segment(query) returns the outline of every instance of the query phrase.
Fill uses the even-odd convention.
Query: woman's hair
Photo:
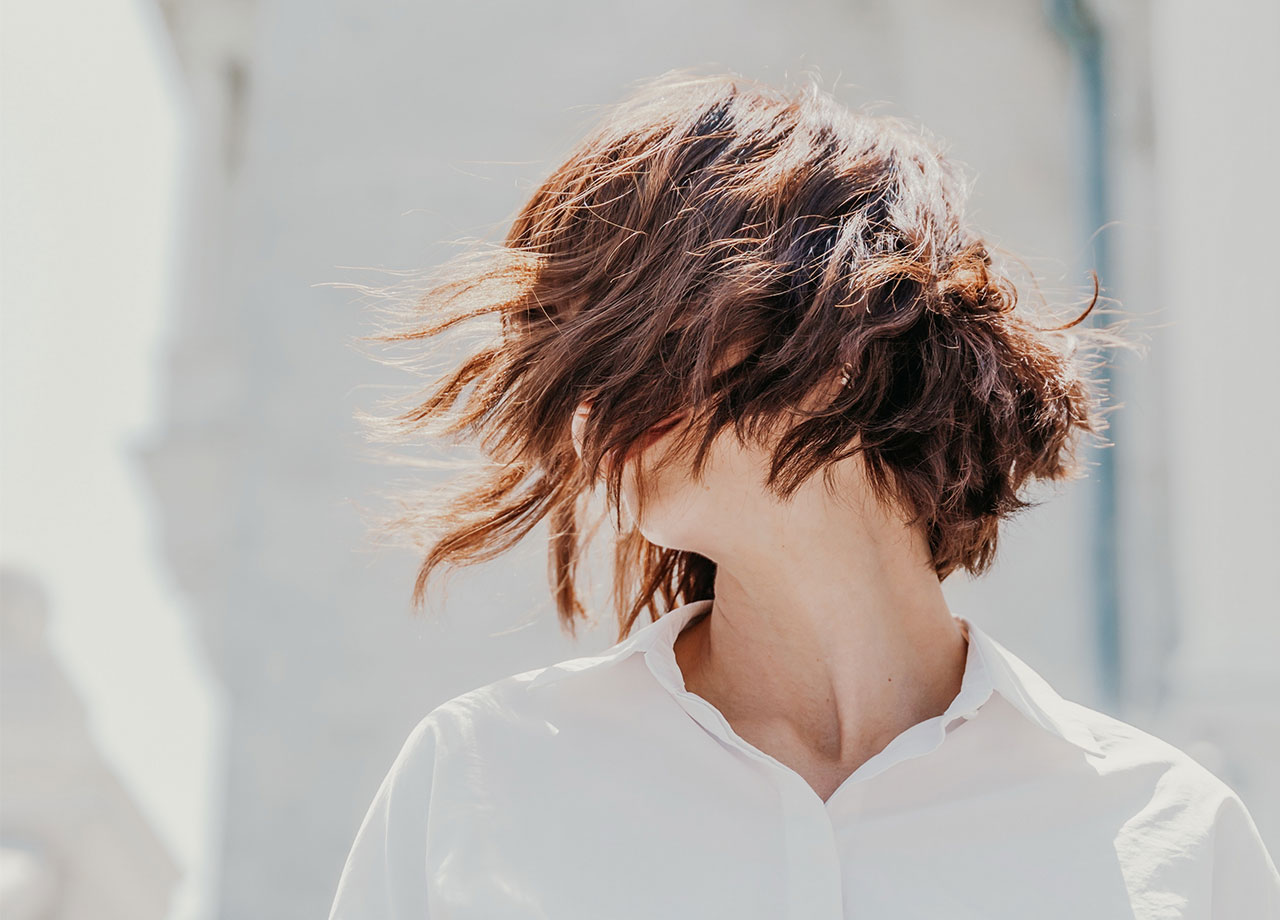
[[[989,245],[963,220],[967,181],[919,126],[846,108],[813,83],[791,95],[738,76],[698,76],[675,70],[644,84],[614,107],[520,207],[502,245],[479,244],[444,263],[408,296],[387,296],[382,312],[391,322],[365,340],[416,345],[434,337],[463,343],[447,353],[455,363],[392,417],[363,416],[383,441],[459,435],[481,449],[483,461],[444,490],[433,487],[419,507],[383,521],[386,531],[426,529],[414,598],[420,606],[432,572],[493,559],[548,519],[549,577],[561,622],[570,634],[586,612],[579,597],[580,563],[604,519],[612,521],[612,600],[621,640],[643,610],[655,619],[672,606],[712,596],[715,564],[702,555],[651,544],[618,510],[623,464],[604,460],[629,455],[647,430],[677,412],[689,413],[679,450],[700,476],[712,440],[729,425],[744,440],[778,430],[766,486],[781,499],[835,461],[859,454],[874,494],[924,531],[939,579],[961,568],[980,575],[994,560],[999,521],[1034,503],[1019,493],[1030,480],[1076,478],[1076,435],[1104,431],[1102,403],[1079,358],[1082,345],[1124,344],[1110,329],[1081,324],[1099,298],[1071,322],[1044,329],[1025,317],[1013,282],[997,268]],[[576,407],[589,402],[580,460],[570,433]],[[815,409],[805,401],[836,379],[848,382]]]

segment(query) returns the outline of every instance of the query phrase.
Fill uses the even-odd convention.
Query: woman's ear
[[[587,400],[578,405],[571,422],[571,435],[574,448],[580,461],[582,457],[584,432],[586,421],[591,409],[591,401]]]

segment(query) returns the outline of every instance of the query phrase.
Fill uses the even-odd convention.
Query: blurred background
[[[0,40],[3,62],[0,516],[0,913],[6,918],[311,918],[325,916],[356,828],[409,729],[440,701],[506,675],[605,649],[615,639],[607,612],[575,644],[559,632],[545,585],[540,529],[519,552],[452,580],[446,607],[415,616],[408,603],[417,561],[412,551],[371,547],[360,512],[406,473],[373,461],[352,414],[412,380],[352,347],[372,325],[346,283],[378,284],[447,259],[460,236],[500,239],[515,208],[593,121],[593,107],[618,100],[630,83],[675,67],[733,71],[783,85],[811,72],[841,100],[924,122],[977,177],[969,216],[996,244],[1022,256],[1057,302],[1088,302],[1091,269],[1147,339],[1146,355],[1121,354],[1110,369],[1112,449],[1089,451],[1090,473],[1009,525],[991,574],[946,581],[952,607],[983,625],[1070,697],[1155,733],[1188,751],[1242,794],[1272,851],[1280,854],[1280,607],[1276,595],[1279,442],[1272,358],[1280,334],[1278,128],[1280,5],[1271,0],[1070,2],[1066,0],[865,0],[415,3],[399,0],[4,0]]]

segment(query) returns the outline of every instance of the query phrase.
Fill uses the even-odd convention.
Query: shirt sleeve
[[[359,827],[340,876],[328,920],[427,920],[427,858],[426,847],[433,774],[439,739],[432,715],[428,715],[411,731],[377,791]]]
[[[1252,816],[1239,796],[1231,791],[1219,806],[1214,825],[1211,920],[1280,920],[1280,874],[1260,835]]]

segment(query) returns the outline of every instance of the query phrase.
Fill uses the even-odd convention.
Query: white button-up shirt
[[[706,599],[674,609],[603,653],[518,674],[462,694],[431,710],[410,733],[360,825],[338,883],[329,920],[901,920],[1269,920],[1280,918],[1280,876],[1244,803],[1223,781],[1176,747],[1117,719],[1065,699],[1020,659],[963,616],[970,640],[961,689],[944,713],[912,725],[854,771],[825,802],[799,773],[741,739],[714,705],[686,690],[672,647],[680,630],[713,602]]]

